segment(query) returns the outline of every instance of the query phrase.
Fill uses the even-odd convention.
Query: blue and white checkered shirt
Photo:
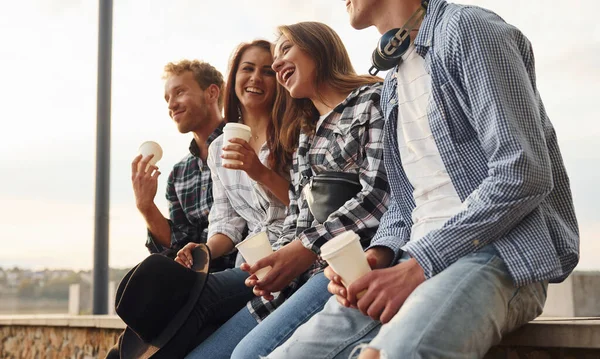
[[[432,0],[415,42],[418,53],[425,58],[426,68],[432,78],[432,97],[427,113],[433,135],[445,166],[463,204],[462,209],[439,229],[432,231],[417,241],[410,242],[411,214],[414,207],[413,189],[403,170],[397,143],[397,113],[398,103],[395,70],[388,73],[382,94],[382,109],[386,118],[384,158],[393,199],[370,246],[384,246],[394,250],[397,259],[404,250],[417,260],[429,278],[439,273],[460,258],[492,243],[506,264],[516,286],[543,280],[560,281],[567,277],[576,265],[579,257],[579,236],[569,183],[558,146],[554,129],[547,116],[535,83],[534,58],[530,43],[521,32],[490,11],[478,7],[449,4],[442,0]]]

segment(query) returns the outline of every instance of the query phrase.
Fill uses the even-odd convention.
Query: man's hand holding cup
[[[339,244],[333,243],[329,246],[324,245],[321,249],[322,251],[322,256],[330,265],[325,269],[324,274],[331,281],[328,285],[328,291],[336,296],[336,298],[340,304],[346,307],[356,307],[357,298],[350,298],[347,286],[349,286],[356,280],[362,277],[371,271],[371,269],[377,269],[387,267],[391,262],[393,258],[393,253],[390,249],[383,247],[375,247],[363,252],[358,243],[351,244],[358,239],[352,240],[350,236],[354,236],[359,237],[353,232],[347,232],[333,239]],[[355,247],[345,249],[346,253],[340,253],[339,249],[342,242],[346,242],[345,247]],[[351,263],[355,263],[350,267],[340,265],[340,261]],[[336,272],[336,267],[339,271],[343,271],[346,275],[341,275]],[[338,258],[331,258],[332,253],[337,255]],[[363,293],[359,293],[357,297],[361,297]],[[323,256],[323,250],[325,250],[325,256]],[[353,268],[349,271],[348,272],[348,268]],[[346,280],[342,279],[347,276]],[[330,251],[333,247],[334,251]]]

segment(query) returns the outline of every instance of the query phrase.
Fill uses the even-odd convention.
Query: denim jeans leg
[[[308,358],[331,359],[345,352],[349,353],[353,346],[362,338],[377,330],[380,323],[364,315],[355,309],[342,307],[333,295],[327,302],[323,310],[315,315],[307,322],[298,328],[288,340],[266,357],[270,359],[301,359]]]
[[[440,273],[420,285],[408,298],[400,310],[389,323],[382,326],[377,336],[370,342],[369,346],[379,350],[382,358],[480,358],[507,333],[535,318],[541,313],[546,297],[546,283],[536,283],[520,288],[514,286],[505,264],[491,245],[482,250],[463,257]]]
[[[248,273],[243,271],[238,268],[235,268],[209,274],[207,281],[200,298],[195,309],[201,313],[204,318],[204,323],[220,325],[225,322],[241,309],[254,295],[251,288],[246,287],[244,281],[248,277]]]
[[[231,356],[232,359],[256,359],[269,353],[275,348],[281,344],[290,337],[295,330],[323,308],[324,304],[332,296],[327,290],[327,286],[329,282],[325,277],[323,273],[318,273],[309,280],[288,299],[239,342]],[[311,356],[304,356],[305,359]]]
[[[235,347],[252,329],[258,325],[257,321],[250,313],[248,309],[244,307],[230,319],[213,333],[213,334],[199,345],[190,353],[186,357],[186,359],[200,359],[204,358],[219,359],[229,359]]]

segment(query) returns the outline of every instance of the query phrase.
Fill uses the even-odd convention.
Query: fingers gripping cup
[[[261,259],[273,253],[273,251],[266,232],[262,232],[249,237],[235,246],[240,252],[248,264],[252,265]],[[269,266],[256,271],[255,274],[259,280],[263,278],[270,271],[271,267]]]
[[[244,140],[249,141],[251,137],[251,128],[246,125],[238,123],[227,123],[223,130],[223,146],[229,145],[229,140],[233,138],[239,138]],[[223,159],[222,162],[224,164],[241,164],[241,161],[229,159]],[[230,151],[224,151],[224,154],[237,153]]]
[[[163,152],[161,146],[157,143],[153,141],[147,141],[143,143],[139,146],[139,152],[142,156],[143,159],[153,153],[154,157],[150,159],[147,166],[145,170],[147,170],[149,166],[154,165],[162,158]]]
[[[366,256],[360,243],[360,238],[354,231],[347,231],[331,239],[320,248],[321,252],[321,256],[341,278],[344,286],[348,287],[356,280],[371,271]]]

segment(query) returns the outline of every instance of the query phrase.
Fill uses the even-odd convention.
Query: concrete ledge
[[[58,314],[54,315],[48,314],[43,315],[0,315],[0,326],[38,326],[61,327],[99,328],[106,329],[125,329],[125,324],[117,315],[70,315]]]
[[[505,337],[500,346],[521,346],[547,348],[585,348],[600,349],[600,318],[538,318],[521,328]]]
[[[114,344],[125,325],[118,316],[110,315],[82,316],[60,315],[0,315],[0,358],[42,357],[87,358],[103,358],[109,348]],[[600,317],[588,318],[554,318],[542,317],[533,321],[506,337],[501,344],[491,349],[485,359],[522,359],[575,358],[600,358]]]

